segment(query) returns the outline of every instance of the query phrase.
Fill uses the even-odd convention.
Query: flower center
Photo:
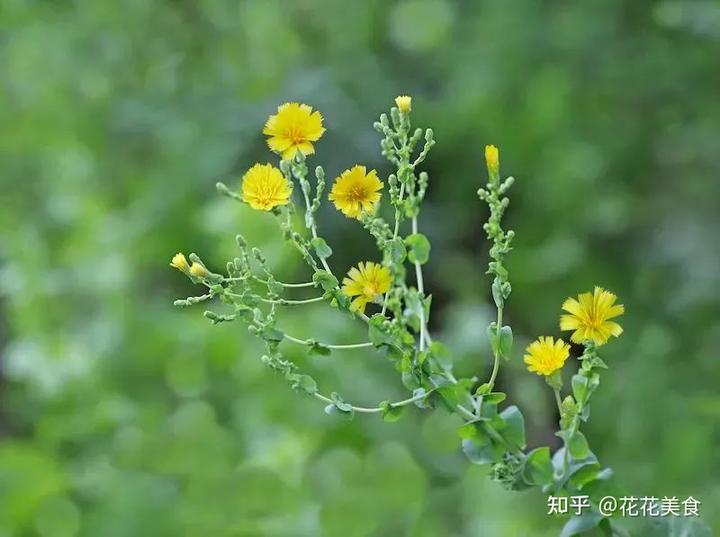
[[[287,138],[291,140],[293,144],[298,144],[303,143],[306,139],[305,134],[303,129],[297,126],[293,125],[288,130],[286,134]]]
[[[366,297],[373,298],[378,294],[376,286],[371,282],[369,282],[364,285],[363,289],[363,293]]]
[[[349,191],[349,197],[351,201],[358,202],[364,201],[368,196],[366,188],[362,185],[353,185]]]

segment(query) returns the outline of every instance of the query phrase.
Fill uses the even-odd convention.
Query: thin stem
[[[463,406],[458,404],[456,407],[460,414],[464,415],[467,418],[471,421],[477,421],[478,417],[472,412]]]
[[[562,403],[559,389],[554,389],[553,392],[554,390],[555,399],[558,410],[559,413],[562,414],[562,409],[561,407]]]
[[[311,205],[308,193],[305,188],[301,188],[305,202],[306,206],[306,212],[311,212]],[[314,217],[313,218],[311,214],[310,220],[311,224],[310,226],[311,234],[314,239],[318,238],[317,229]],[[332,274],[332,271],[329,266],[325,258],[319,257],[320,261],[324,268],[328,273]],[[302,180],[306,181],[304,176]]]
[[[314,303],[323,301],[325,299],[322,297],[316,297],[312,298],[300,300],[284,299],[272,299],[260,298],[260,300],[266,303],[284,305],[298,305]]]
[[[407,399],[391,403],[388,405],[392,408],[402,407],[423,399],[428,396],[430,392],[424,392]],[[384,407],[362,407],[351,405],[353,411],[360,413],[378,413],[383,411]],[[332,399],[316,392],[313,395],[320,400],[330,404],[336,403]]]
[[[400,208],[399,206],[403,199],[405,191],[405,183],[401,183],[398,199],[397,205],[395,209],[395,223],[394,230],[392,238],[393,242],[397,237],[399,232],[400,218]],[[383,300],[383,304],[381,314],[384,315],[387,309],[387,302],[389,295],[389,289],[385,294]]]
[[[372,347],[374,345],[370,342],[362,342],[364,343],[350,344],[338,344],[318,343],[326,348],[342,350]],[[288,334],[284,334],[284,338],[292,342],[303,345],[308,345],[312,343],[310,340],[305,340],[298,338],[292,336]]]
[[[421,298],[420,317],[420,334],[419,349],[421,352],[425,350],[427,326],[426,328],[424,305],[423,301],[424,295],[424,283],[421,265],[417,260],[415,263],[416,280],[418,292]],[[412,217],[412,230],[413,234],[418,234],[418,229],[417,216]]]
[[[499,369],[500,363],[500,355],[498,350],[494,350],[494,361],[493,368],[490,379],[488,382],[490,390],[491,392],[494,387],[494,384],[496,380]],[[496,333],[499,338],[500,331],[502,326],[503,318],[503,308],[499,306],[497,310]]]
[[[261,301],[265,303],[271,304],[286,305],[300,305],[324,301],[324,297],[317,297],[306,299],[301,300],[285,299],[270,299],[263,297],[256,297]],[[243,296],[235,293],[227,292],[225,294],[232,297],[237,298],[243,298]]]
[[[274,282],[286,288],[299,288],[312,287],[316,285],[314,282],[292,283],[287,283],[279,281]],[[247,277],[229,277],[223,279],[223,282],[228,282],[243,281],[247,280]],[[263,284],[268,285],[269,282],[255,275],[250,276],[256,281]]]

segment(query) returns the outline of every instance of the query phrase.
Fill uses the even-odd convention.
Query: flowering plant
[[[559,414],[559,435],[564,445],[553,453],[547,445],[527,451],[524,417],[517,405],[503,405],[507,395],[494,387],[501,363],[512,356],[513,330],[504,322],[503,313],[512,289],[504,258],[510,251],[515,232],[501,227],[513,178],[501,179],[499,150],[491,144],[484,149],[489,181],[477,194],[489,206],[489,218],[483,227],[490,242],[488,274],[492,276],[491,293],[498,317],[487,327],[493,366],[488,380],[455,377],[447,348],[429,333],[431,296],[424,287],[423,266],[430,260],[431,242],[419,231],[419,216],[430,178],[420,167],[435,143],[432,129],[411,128],[411,97],[400,96],[388,115],[382,114],[374,126],[382,136],[382,153],[396,169],[383,183],[376,171],[357,164],[341,173],[326,196],[345,217],[357,219],[378,245],[379,260],[358,262],[341,280],[327,262],[334,252],[320,234],[315,215],[325,198],[326,180],[322,166],[315,167],[314,180],[309,177],[307,158],[315,152],[314,144],[325,132],[322,115],[305,104],[289,103],[281,105],[264,126],[269,148],[281,156],[278,164],[255,164],[244,174],[239,194],[219,182],[219,193],[276,217],[284,238],[297,250],[313,274],[309,282],[289,283],[278,281],[262,252],[237,235],[238,256],[226,264],[224,274],[210,270],[196,254],[176,254],[170,264],[208,292],[174,302],[181,307],[216,299],[227,306],[224,312],[208,310],[203,313],[213,323],[240,321],[265,344],[264,364],[282,375],[294,389],[324,402],[326,413],[351,418],[356,414],[378,414],[388,421],[397,421],[407,406],[430,409],[442,406],[462,417],[464,423],[458,431],[464,453],[472,463],[489,465],[491,478],[512,490],[537,487],[554,496],[587,495],[590,509],[568,521],[562,535],[571,535],[598,526],[611,532],[611,521],[601,515],[595,504],[607,489],[612,470],[601,467],[580,427],[589,418],[590,402],[605,366],[598,349],[623,331],[613,319],[625,312],[612,293],[599,287],[563,302],[559,329],[572,332],[570,340],[583,347],[579,370],[573,374],[569,392],[563,396],[562,370],[570,355],[571,346],[560,338],[541,336],[527,347],[524,358],[529,370],[543,377],[554,394]],[[283,354],[283,344],[304,345],[309,353],[325,355],[350,349],[373,348],[384,354],[398,372],[410,395],[401,401],[383,401],[369,408],[345,400],[336,392],[321,392],[316,381]],[[368,341],[359,343],[332,343],[293,336],[278,328],[278,314],[282,306],[307,304],[322,301],[367,325]],[[378,212],[386,185],[388,201],[394,211],[394,219],[388,223]],[[287,296],[296,288],[316,288],[319,295],[303,300]],[[304,229],[298,229],[292,217],[297,210],[304,213]],[[299,186],[300,207],[296,207],[293,192]]]

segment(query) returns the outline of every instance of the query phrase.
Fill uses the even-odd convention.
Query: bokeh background
[[[507,314],[517,336],[512,360],[501,370],[500,383],[526,414],[531,445],[550,442],[557,415],[543,381],[523,370],[523,345],[538,334],[556,334],[561,300],[598,284],[616,291],[626,308],[624,336],[602,350],[610,367],[596,396],[587,434],[601,461],[615,469],[619,487],[631,495],[696,497],[707,524],[719,528],[720,480],[720,1],[592,0],[581,2],[407,0],[354,2],[296,1],[0,0],[0,536],[74,537],[177,536],[556,536],[563,522],[546,517],[546,499],[540,492],[508,493],[486,478],[487,468],[470,465],[459,452],[455,420],[441,412],[410,411],[398,424],[386,424],[376,416],[343,423],[325,415],[316,400],[293,392],[259,362],[262,348],[239,324],[210,325],[198,309],[174,309],[171,301],[198,291],[167,263],[175,251],[196,252],[218,269],[233,255],[236,232],[264,250],[282,278],[301,282],[309,275],[293,250],[282,243],[272,218],[218,196],[213,185],[220,179],[237,188],[241,174],[254,162],[273,161],[260,130],[277,104],[294,99],[321,109],[328,129],[310,163],[323,163],[330,178],[356,162],[377,168],[384,178],[392,169],[381,158],[373,122],[398,94],[412,94],[415,124],[433,127],[438,142],[426,164],[432,187],[420,223],[434,244],[426,279],[434,298],[433,333],[451,346],[458,374],[487,376],[491,359],[483,329],[492,315],[482,223],[488,214],[474,193],[485,177],[482,149],[487,142],[500,146],[503,172],[517,177],[507,221],[518,236],[508,263],[514,290]],[[406,396],[397,375],[383,359],[368,351],[312,358],[288,349],[327,391],[336,390],[359,405]],[[350,342],[364,339],[362,327],[328,308],[284,311],[279,326],[301,337]],[[338,273],[376,253],[360,226],[325,206],[320,226],[336,253],[329,261]]]

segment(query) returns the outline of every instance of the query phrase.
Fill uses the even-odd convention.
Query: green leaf
[[[580,460],[585,459],[590,453],[590,449],[587,440],[581,431],[576,431],[570,438],[568,443],[570,455],[575,459]]]
[[[566,523],[561,532],[560,537],[572,537],[583,533],[598,526],[603,517],[600,513],[592,510],[588,510],[581,515],[574,516]]]
[[[330,396],[333,402],[333,403],[325,407],[325,412],[329,415],[338,415],[346,419],[351,420],[354,415],[354,410],[351,404],[345,402],[337,392],[332,392]]]
[[[451,384],[448,384],[437,389],[436,391],[441,397],[441,399],[445,404],[449,411],[453,412],[460,403],[459,395],[455,385]]]
[[[501,281],[496,277],[491,287],[493,299],[497,308],[502,308],[504,305],[504,298],[502,292]]]
[[[585,358],[583,361],[583,368],[591,369],[596,368],[607,369],[608,367],[604,361],[597,355],[593,355],[589,358]]]
[[[549,447],[545,446],[534,449],[528,453],[524,470],[524,477],[527,482],[534,485],[544,485],[552,483],[553,479],[553,469],[551,461]]]
[[[354,416],[354,412],[352,410],[348,411],[344,411],[340,410],[335,404],[330,404],[326,406],[324,410],[327,415],[339,417],[348,421],[352,420]]]
[[[284,289],[283,285],[275,280],[275,279],[271,274],[267,279],[267,285],[268,291],[272,294],[276,295],[280,295],[283,293]]]
[[[479,446],[483,446],[489,444],[490,440],[484,430],[479,426],[479,422],[470,422],[463,425],[458,428],[458,434],[462,440],[470,440]]]
[[[253,309],[243,304],[236,304],[235,309],[235,313],[238,318],[245,322],[251,322],[254,317]]]
[[[376,347],[380,347],[384,345],[392,345],[395,340],[384,325],[385,321],[385,317],[379,313],[372,316],[368,325],[368,336],[371,343]]]
[[[588,378],[582,375],[576,374],[572,377],[572,387],[573,393],[575,400],[582,404],[586,403],[585,402],[588,391]]]
[[[497,404],[490,402],[486,402],[484,401],[481,407],[480,412],[480,417],[487,419],[495,419],[498,415]]]
[[[471,440],[462,440],[462,448],[464,453],[471,462],[478,465],[487,464],[500,461],[503,453],[503,448],[497,444],[491,443],[484,445],[479,445]]]
[[[509,357],[513,343],[513,336],[511,328],[508,326],[503,326],[498,333],[496,328],[497,324],[493,322],[488,326],[487,335],[489,339],[494,353],[506,358]]]
[[[394,264],[399,265],[403,263],[406,259],[407,253],[405,246],[401,238],[397,237],[392,240],[388,241],[386,246],[390,255],[390,259]]]
[[[561,447],[552,455],[552,462],[555,476],[563,476],[563,479],[556,485],[561,486],[571,477],[586,467],[591,466],[599,468],[599,465],[597,459],[591,451],[586,458],[581,460],[570,459],[570,463],[567,469],[567,473],[564,475],[564,459],[565,447]]]
[[[608,481],[613,476],[613,472],[611,468],[602,469],[598,463],[597,465],[588,465],[577,471],[570,479],[573,485],[579,490],[583,489],[588,484],[598,481]]]
[[[425,388],[419,387],[421,388],[413,389],[413,397],[424,395],[425,397],[421,399],[416,400],[415,405],[420,408],[430,408],[430,404],[428,402],[428,397],[431,392],[428,392]]]
[[[292,389],[302,391],[310,395],[316,393],[317,389],[317,384],[315,380],[308,375],[300,374],[292,374],[287,377],[290,382]]]
[[[325,291],[330,291],[338,287],[338,282],[337,278],[328,272],[324,270],[317,270],[313,275],[313,280],[316,284],[321,286]]]
[[[439,386],[436,390],[440,395],[442,400],[451,412],[455,412],[458,405],[471,406],[472,404],[468,390],[467,384],[472,381],[469,379],[462,379],[456,384],[450,383],[449,381],[444,385]]]
[[[412,355],[408,354],[403,354],[400,360],[399,365],[399,371],[402,373],[407,373],[412,372],[413,368],[413,364]]]
[[[384,401],[379,404],[382,409],[382,417],[385,422],[394,422],[398,421],[401,417],[404,411],[405,406],[395,406],[393,407],[389,401]]]
[[[312,339],[307,341],[309,355],[327,356],[331,354],[331,349],[324,345]]]
[[[405,316],[408,320],[408,322],[415,331],[420,331],[420,322],[423,315],[423,307],[418,290],[411,288],[407,290],[404,298],[405,300],[406,308],[404,312]]]
[[[498,404],[506,399],[506,394],[502,392],[492,392],[483,395],[482,400],[483,398],[483,403],[487,403]]]
[[[408,260],[413,263],[425,264],[429,259],[431,246],[429,241],[422,233],[414,233],[405,238],[405,244],[408,248]]]
[[[337,392],[332,392],[330,397],[333,401],[334,405],[340,410],[344,412],[352,412],[352,405],[348,403],[344,402],[344,401]]]
[[[488,383],[484,383],[477,388],[475,393],[478,395],[481,395],[489,393],[492,388],[490,384]]]
[[[261,338],[267,341],[273,341],[278,342],[284,340],[284,333],[281,331],[271,326],[264,326],[260,334]]]
[[[436,359],[438,364],[445,370],[449,370],[452,365],[452,360],[449,351],[445,345],[439,341],[435,340],[429,345],[429,351],[431,355]]]
[[[506,425],[505,429],[501,431],[501,435],[508,441],[514,444],[523,450],[526,444],[525,433],[524,418],[518,407],[513,405],[505,409],[500,413],[500,417],[505,421]]]
[[[503,326],[500,331],[499,339],[499,343],[498,347],[500,356],[508,358],[512,349],[513,342],[513,338],[512,329],[508,326]]]
[[[318,257],[322,259],[326,259],[332,255],[332,250],[323,238],[319,237],[316,237],[312,239],[311,238],[310,242]]]
[[[401,372],[401,381],[404,387],[409,390],[413,390],[420,389],[421,383],[416,374],[408,371]]]

